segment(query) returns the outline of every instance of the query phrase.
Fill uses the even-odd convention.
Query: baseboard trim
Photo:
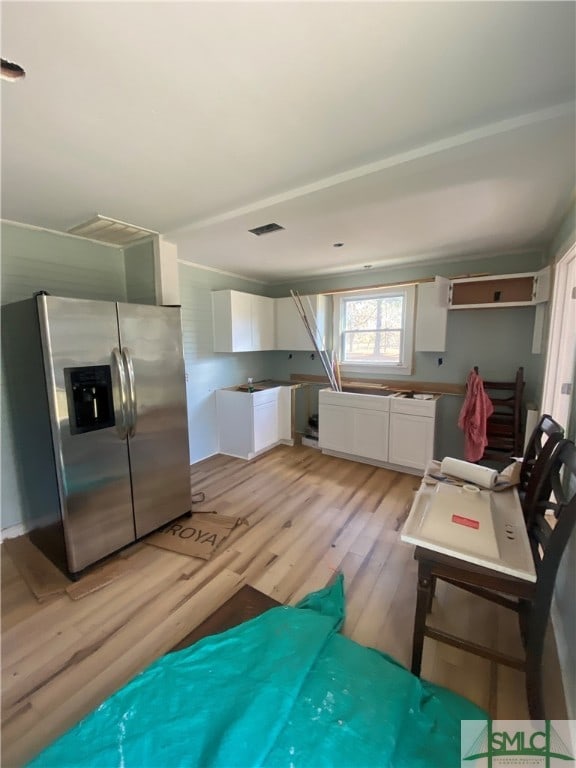
[[[5,540],[15,538],[28,533],[29,529],[24,523],[19,523],[14,525],[4,528],[0,530],[0,542]]]
[[[358,456],[354,454],[340,452],[320,447],[323,454],[348,460],[380,467],[411,475],[422,477],[424,474],[424,470],[406,466],[394,464],[364,457]]]
[[[205,456],[201,458],[196,459],[195,461],[191,462],[190,466],[193,467],[200,463],[220,454],[220,450],[217,450],[212,453]]]
[[[21,522],[0,530],[0,543],[5,540],[15,538],[24,535],[37,528],[42,528],[55,522],[54,516],[45,515],[47,516],[35,518],[34,520],[28,522]]]

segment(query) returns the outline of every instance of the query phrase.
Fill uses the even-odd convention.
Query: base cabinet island
[[[380,392],[373,394],[358,392],[337,392],[327,388],[319,391],[319,447],[325,453],[420,475],[434,455],[436,406],[439,395],[416,395],[411,397],[402,392]]]

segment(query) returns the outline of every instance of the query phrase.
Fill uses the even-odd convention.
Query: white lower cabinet
[[[381,411],[373,411],[361,409],[354,409],[354,452],[360,456],[384,462],[388,461],[389,453],[388,438],[389,414]]]
[[[320,434],[319,441],[320,447],[336,451],[348,452],[352,452],[353,416],[354,412],[352,408],[328,405],[320,403],[319,416]]]
[[[253,448],[255,454],[277,443],[279,438],[278,421],[278,403],[276,398],[260,404],[255,404],[253,408]]]
[[[216,399],[219,451],[224,454],[249,459],[281,442],[287,444],[293,444],[291,433],[291,387],[277,387],[251,393],[232,388],[216,390]]]
[[[435,433],[435,420],[437,399],[426,400],[403,398],[392,398],[390,408],[389,461],[394,464],[413,469],[424,470],[427,465],[434,457]]]
[[[388,456],[388,398],[380,396],[331,392],[323,389],[319,396],[319,443],[321,448],[358,457],[371,459],[386,463]]]
[[[436,400],[417,400],[389,396],[334,392],[330,390],[321,390],[319,394],[319,445],[325,451],[346,455],[353,459],[387,465],[408,471],[423,470],[433,457],[434,443]]]
[[[434,419],[417,415],[412,415],[401,413],[390,413],[389,447],[389,461],[395,464],[416,469],[424,469],[429,461],[433,458],[434,446]]]

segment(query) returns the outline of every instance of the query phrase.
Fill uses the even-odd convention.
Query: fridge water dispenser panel
[[[79,434],[115,426],[115,421],[112,388],[111,368],[107,365],[69,368],[64,369],[68,405],[70,434]]]

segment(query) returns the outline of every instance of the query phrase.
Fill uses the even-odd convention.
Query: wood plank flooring
[[[308,592],[325,586],[338,570],[344,573],[347,605],[344,633],[353,639],[386,652],[405,665],[409,666],[417,573],[412,547],[402,543],[398,536],[420,478],[328,456],[310,448],[281,446],[251,462],[218,455],[192,467],[192,492],[204,492],[207,500],[198,508],[247,517],[251,525],[238,527],[223,544],[223,549],[207,562],[137,543],[127,554],[135,565],[126,575],[102,590],[75,602],[65,594],[40,605],[28,590],[8,552],[2,555],[2,766],[20,766],[157,657],[171,649],[246,583],[282,603],[293,604]],[[500,718],[527,719],[523,674],[427,639],[424,650],[423,677],[461,693]],[[432,616],[446,628],[518,653],[518,635],[503,609],[439,583]],[[549,717],[562,717],[563,699],[554,644],[549,649],[548,695],[555,710]]]

